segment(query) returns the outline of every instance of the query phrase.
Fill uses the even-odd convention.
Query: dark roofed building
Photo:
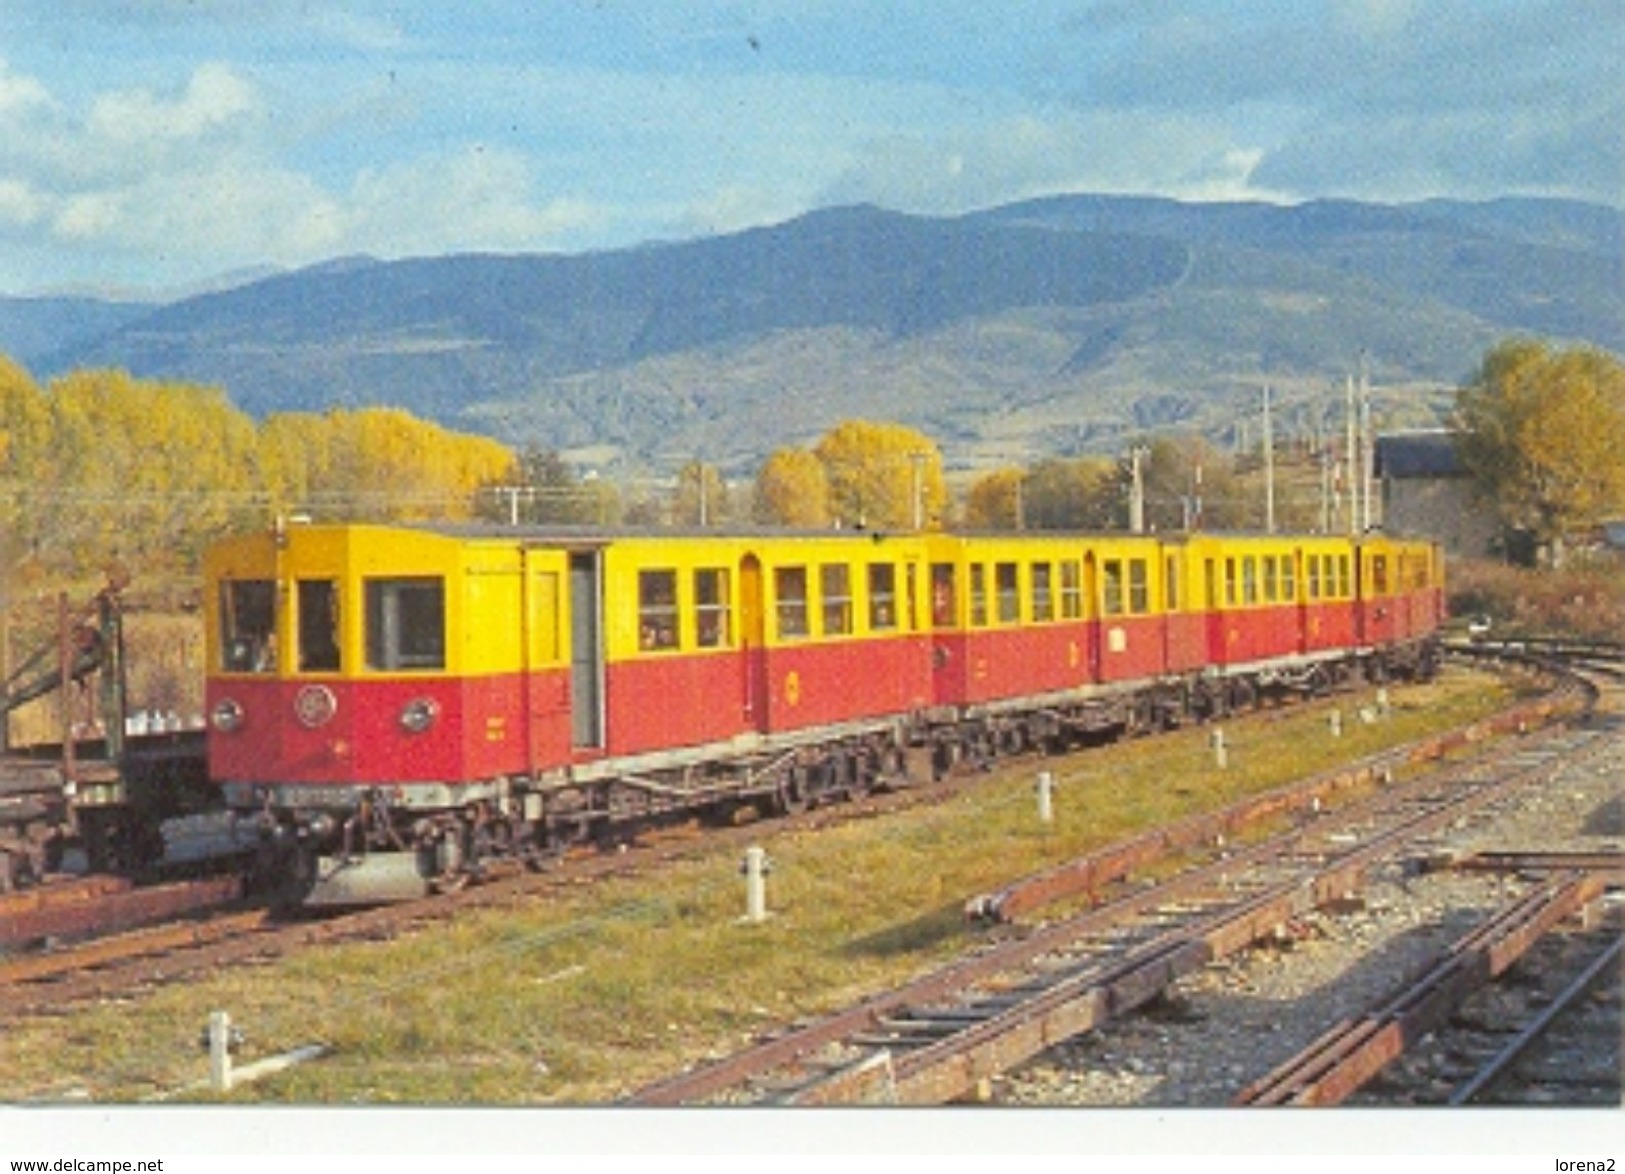
[[[1378,436],[1374,452],[1374,472],[1380,486],[1383,527],[1388,533],[1431,537],[1441,542],[1449,552],[1473,557],[1489,554],[1501,531],[1493,510],[1474,496],[1471,482],[1456,453],[1451,432],[1442,429]]]

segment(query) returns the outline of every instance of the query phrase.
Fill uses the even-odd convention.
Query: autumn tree
[[[529,445],[503,476],[481,486],[479,514],[491,520],[527,524],[607,524],[620,519],[619,495],[613,486],[597,478],[581,479],[557,451]]]
[[[720,472],[715,467],[699,461],[691,461],[679,471],[672,508],[672,525],[711,527],[726,519],[730,513],[727,488]]]
[[[755,482],[752,514],[757,521],[770,524],[804,528],[824,528],[830,524],[829,487],[823,464],[812,451],[796,448],[783,448],[771,453],[759,471]]]
[[[1024,483],[1028,476],[1027,470],[1008,468],[993,471],[978,478],[967,491],[964,504],[964,526],[972,530],[1014,530],[1024,526]]]
[[[114,556],[195,555],[209,536],[239,523],[251,509],[259,479],[253,423],[217,388],[137,379],[119,370],[86,370],[58,377],[48,388],[52,455],[48,475],[54,492],[38,509],[39,522],[83,561],[93,562]]]
[[[813,448],[828,481],[831,512],[839,522],[876,529],[907,529],[940,525],[947,499],[940,449],[928,437],[903,425],[850,419],[837,425]]]
[[[1023,488],[1023,508],[1026,526],[1033,529],[1054,530],[1094,530],[1123,526],[1122,494],[1114,463],[1106,458],[1082,458],[1050,458],[1038,463],[1027,476]]]
[[[285,485],[303,485],[303,504],[332,519],[386,521],[469,518],[473,514],[477,492],[512,468],[515,458],[510,448],[488,438],[452,432],[398,408],[368,408],[355,411],[333,410],[314,417],[304,413],[284,427],[278,439],[286,446],[279,474]],[[307,462],[299,469],[301,454]]]
[[[1233,531],[1262,523],[1263,487],[1251,488],[1235,473],[1233,460],[1206,440],[1195,436],[1164,436],[1143,446],[1141,473],[1145,492],[1147,529],[1159,531],[1175,531],[1191,528]],[[1118,474],[1125,491],[1133,471],[1126,462]]]
[[[1482,497],[1493,502],[1504,525],[1528,532],[1560,563],[1565,539],[1625,510],[1625,369],[1617,358],[1592,348],[1552,351],[1538,341],[1516,340],[1501,343],[1487,353],[1475,377],[1458,390],[1454,420],[1456,451]]]

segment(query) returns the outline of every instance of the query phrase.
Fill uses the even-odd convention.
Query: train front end
[[[507,817],[501,777],[528,764],[517,758],[521,676],[516,662],[518,637],[489,622],[480,640],[452,641],[470,578],[490,573],[479,589],[499,594],[521,578],[501,573],[517,552],[494,548],[472,567],[465,544],[441,534],[380,527],[294,525],[223,541],[205,555],[205,586],[209,773],[231,811],[259,827],[259,871],[290,899],[309,904],[363,903],[422,895],[437,879],[459,874],[476,837]],[[494,607],[491,616],[518,616],[514,608]]]

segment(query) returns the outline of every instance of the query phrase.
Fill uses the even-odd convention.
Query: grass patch
[[[771,862],[766,923],[743,925],[744,897],[736,848],[704,850],[649,877],[608,882],[556,900],[476,914],[396,940],[313,950],[262,968],[238,969],[158,992],[136,1003],[78,1010],[65,1019],[24,1021],[5,1031],[0,1093],[5,1099],[78,1093],[101,1100],[132,1101],[157,1093],[205,1100],[207,1094],[180,1091],[205,1072],[196,1039],[210,1009],[226,1008],[249,1036],[244,1061],[319,1039],[334,1046],[333,1056],[233,1093],[236,1100],[299,1103],[544,1104],[608,1102],[683,1065],[735,1049],[774,1025],[838,1007],[961,954],[984,932],[961,918],[965,899],[1154,825],[1218,807],[1358,756],[1487,714],[1507,703],[1507,688],[1481,674],[1451,671],[1432,685],[1393,689],[1389,717],[1366,725],[1353,714],[1370,696],[1265,713],[1227,724],[1230,768],[1214,769],[1206,729],[1193,729],[997,772],[970,793],[899,817],[858,820],[815,832],[760,827]],[[1033,779],[1040,765],[1057,775],[1054,822],[1038,823]],[[1326,713],[1336,703],[1345,712],[1344,737],[1330,738]]]

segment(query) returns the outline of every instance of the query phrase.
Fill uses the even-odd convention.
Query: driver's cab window
[[[341,668],[339,638],[339,598],[337,582],[330,580],[299,580],[297,586],[298,668],[299,672],[336,672]]]
[[[274,582],[267,580],[228,580],[220,584],[220,609],[221,669],[226,672],[271,673],[277,668],[275,598]]]

